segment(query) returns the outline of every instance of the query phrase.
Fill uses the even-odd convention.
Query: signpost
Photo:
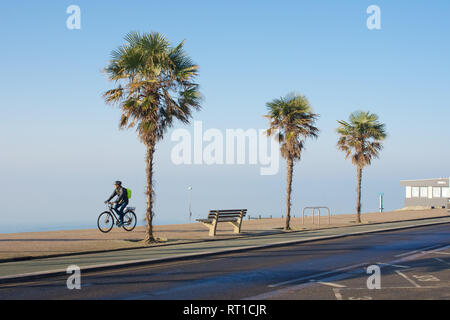
[[[384,206],[383,201],[384,193],[379,193],[379,211],[381,214],[384,210]]]
[[[191,223],[192,212],[191,210],[192,194],[192,187],[190,186],[188,187],[189,193],[189,223]]]

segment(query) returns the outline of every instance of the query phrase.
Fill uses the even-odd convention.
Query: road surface
[[[69,290],[66,285],[68,275],[21,283],[0,284],[0,299],[196,299],[335,299],[339,300],[370,299],[450,299],[450,223],[403,230],[391,231],[299,244],[293,244],[282,247],[260,249],[237,253],[224,254],[149,265],[123,268],[112,270],[85,272],[81,273],[81,289]],[[381,289],[367,289],[368,278],[373,274],[367,274],[367,267],[377,265],[381,273]]]

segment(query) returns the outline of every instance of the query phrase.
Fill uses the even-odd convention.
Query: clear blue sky
[[[450,158],[448,120],[450,116],[450,44],[448,40],[450,28],[450,2],[446,0],[426,1],[349,1],[155,1],[3,1],[0,5],[0,34],[2,42],[0,53],[0,122],[1,232],[63,227],[95,227],[96,218],[112,188],[112,182],[118,178],[134,191],[132,202],[138,209],[139,219],[143,219],[145,206],[145,151],[133,131],[118,131],[119,110],[104,104],[101,94],[112,86],[101,71],[109,61],[111,50],[122,44],[124,35],[130,31],[157,31],[165,34],[174,44],[186,39],[186,50],[200,67],[199,81],[204,98],[203,111],[195,113],[194,119],[203,121],[204,128],[265,128],[267,123],[263,116],[266,102],[293,91],[304,93],[320,116],[318,125],[322,133],[317,141],[308,141],[302,161],[296,164],[293,189],[293,211],[298,215],[304,205],[329,205],[335,213],[354,212],[356,170],[336,148],[336,120],[346,119],[351,112],[360,109],[377,113],[386,124],[389,135],[380,159],[363,173],[363,211],[377,211],[379,192],[385,192],[386,209],[397,209],[403,205],[403,192],[398,180],[405,179],[450,176],[446,160]],[[285,189],[285,164],[276,176],[260,176],[258,166],[175,166],[170,161],[170,151],[174,144],[169,133],[157,149],[155,185],[156,196],[155,211],[157,224],[186,222],[188,217],[188,186],[193,186],[193,217],[204,216],[210,208],[247,207],[251,215],[280,215],[284,211]],[[366,26],[366,8],[373,4],[380,6],[382,30],[369,31]],[[66,9],[71,3],[81,7],[81,30],[68,30]]]

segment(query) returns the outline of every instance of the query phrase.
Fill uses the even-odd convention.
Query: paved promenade
[[[131,232],[127,232],[122,229],[116,228],[105,235],[95,228],[96,224],[96,217],[94,217],[91,229],[17,233],[6,233],[0,234],[0,263],[8,261],[33,257],[45,257],[75,253],[107,251],[118,249],[148,247],[142,241],[145,237],[145,227],[140,226]],[[247,217],[243,222],[241,235],[234,235],[231,225],[224,223],[218,225],[217,234],[214,239],[225,239],[281,233],[286,219],[274,216],[271,220],[269,215],[262,215],[267,219],[252,219],[258,216],[250,211],[251,221]],[[177,244],[202,241],[211,239],[206,228],[199,223],[185,223],[187,224],[154,225],[154,234],[165,244]],[[446,217],[450,216],[446,209],[436,209],[434,210],[408,210],[385,212],[381,213],[377,212],[361,214],[363,224],[383,223],[427,218]],[[304,223],[298,211],[291,220],[291,227],[297,231],[310,231],[319,229],[351,226],[355,226],[355,214],[340,214],[331,216],[331,224],[328,226],[328,217],[324,212],[318,226],[317,215],[313,225],[311,211],[308,211]]]
[[[229,252],[289,244],[336,237],[356,235],[364,233],[426,225],[450,223],[450,216],[430,219],[374,224],[365,224],[356,226],[325,229],[300,231],[284,233],[285,232],[260,236],[252,236],[230,239],[176,244],[108,252],[89,254],[82,254],[50,258],[41,258],[25,261],[0,263],[0,283],[19,277],[29,278],[33,276],[41,277],[45,274],[59,274],[65,273],[68,266],[77,265],[83,270],[93,270],[157,262],[211,254]]]

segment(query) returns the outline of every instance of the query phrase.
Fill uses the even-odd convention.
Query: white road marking
[[[397,270],[395,272],[401,276],[416,287],[417,288],[421,288],[421,286],[419,285],[414,281],[401,272]]]
[[[295,292],[316,284],[321,284],[331,286],[337,300],[343,300],[341,290],[369,290],[366,288],[350,288],[344,285],[338,284],[332,281],[340,280],[353,276],[348,272],[346,272],[332,276],[327,277],[320,279],[324,281],[316,280],[316,279],[327,275],[357,268],[370,264],[367,262],[337,269],[334,271],[330,271],[295,279],[290,280],[270,285],[267,287],[276,287],[295,282],[309,280],[309,282],[291,286],[273,291],[264,293],[256,296],[246,298],[243,300],[259,300],[275,298],[284,295],[295,294]],[[386,263],[377,263],[381,265],[387,265],[407,269],[412,268],[409,266],[401,265],[396,263],[412,260],[410,258],[419,257],[430,253],[433,251],[422,251],[424,250],[437,247],[435,245],[403,254],[401,256],[418,252],[415,255],[402,258]],[[435,289],[439,287],[421,286],[400,271],[396,270],[395,272],[408,281],[414,287],[388,287],[388,289]],[[446,246],[435,250],[433,252],[446,249],[450,246]],[[440,262],[448,263],[442,259],[434,258],[438,261],[443,260]],[[369,298],[368,296],[363,298]]]
[[[370,296],[364,296],[362,297],[350,297],[347,299],[352,300],[372,300],[372,297]]]
[[[378,262],[377,264],[381,265],[385,265],[401,268],[410,268],[409,266],[397,265],[398,264],[384,263]]]
[[[417,279],[419,281],[423,282],[434,281],[439,282],[440,280],[440,279],[433,275],[428,274],[426,275],[413,275],[413,277]]]
[[[429,253],[433,253],[445,255],[450,255],[450,253],[448,252],[442,252],[436,251],[432,251]]]
[[[242,300],[259,300],[272,299],[278,297],[291,296],[299,291],[304,289],[308,287],[316,285],[319,282],[312,281],[308,282],[295,285],[286,287],[254,296],[246,298]],[[332,276],[321,279],[325,283],[330,283],[334,281],[337,281],[352,277],[354,274],[346,273],[342,273],[337,275]]]
[[[439,247],[441,245],[434,245],[432,246],[431,246],[415,250],[411,251],[396,255],[393,257],[401,257],[412,254],[422,251],[422,252],[433,248]]]
[[[450,248],[450,245],[446,245],[448,246],[441,247],[437,249],[430,251],[433,253],[435,253],[446,249]]]
[[[278,296],[292,291],[296,291],[301,290],[309,286],[311,286],[315,284],[311,282],[307,282],[309,283],[304,283],[286,288],[281,289],[269,292],[254,296],[245,298],[242,300],[264,300],[273,298],[274,296]]]
[[[341,268],[331,271],[321,273],[299,278],[294,279],[274,284],[269,285],[267,286],[272,288],[277,287],[288,284],[301,281],[308,280],[316,278],[320,278],[320,277],[335,273],[339,273],[339,272],[348,270],[353,269],[367,265],[369,263],[361,263],[359,264],[353,265]]]
[[[326,282],[318,281],[317,283],[324,285],[329,286],[336,288],[344,288],[347,286],[331,282]]]
[[[419,250],[413,250],[415,251],[411,251],[396,255],[393,257],[401,257],[412,254],[419,252]]]
[[[334,288],[333,291],[337,300],[343,300],[342,294],[340,293],[339,289]]]
[[[436,260],[445,264],[450,265],[450,263],[449,263],[446,261],[442,259],[438,258],[433,258]]]

